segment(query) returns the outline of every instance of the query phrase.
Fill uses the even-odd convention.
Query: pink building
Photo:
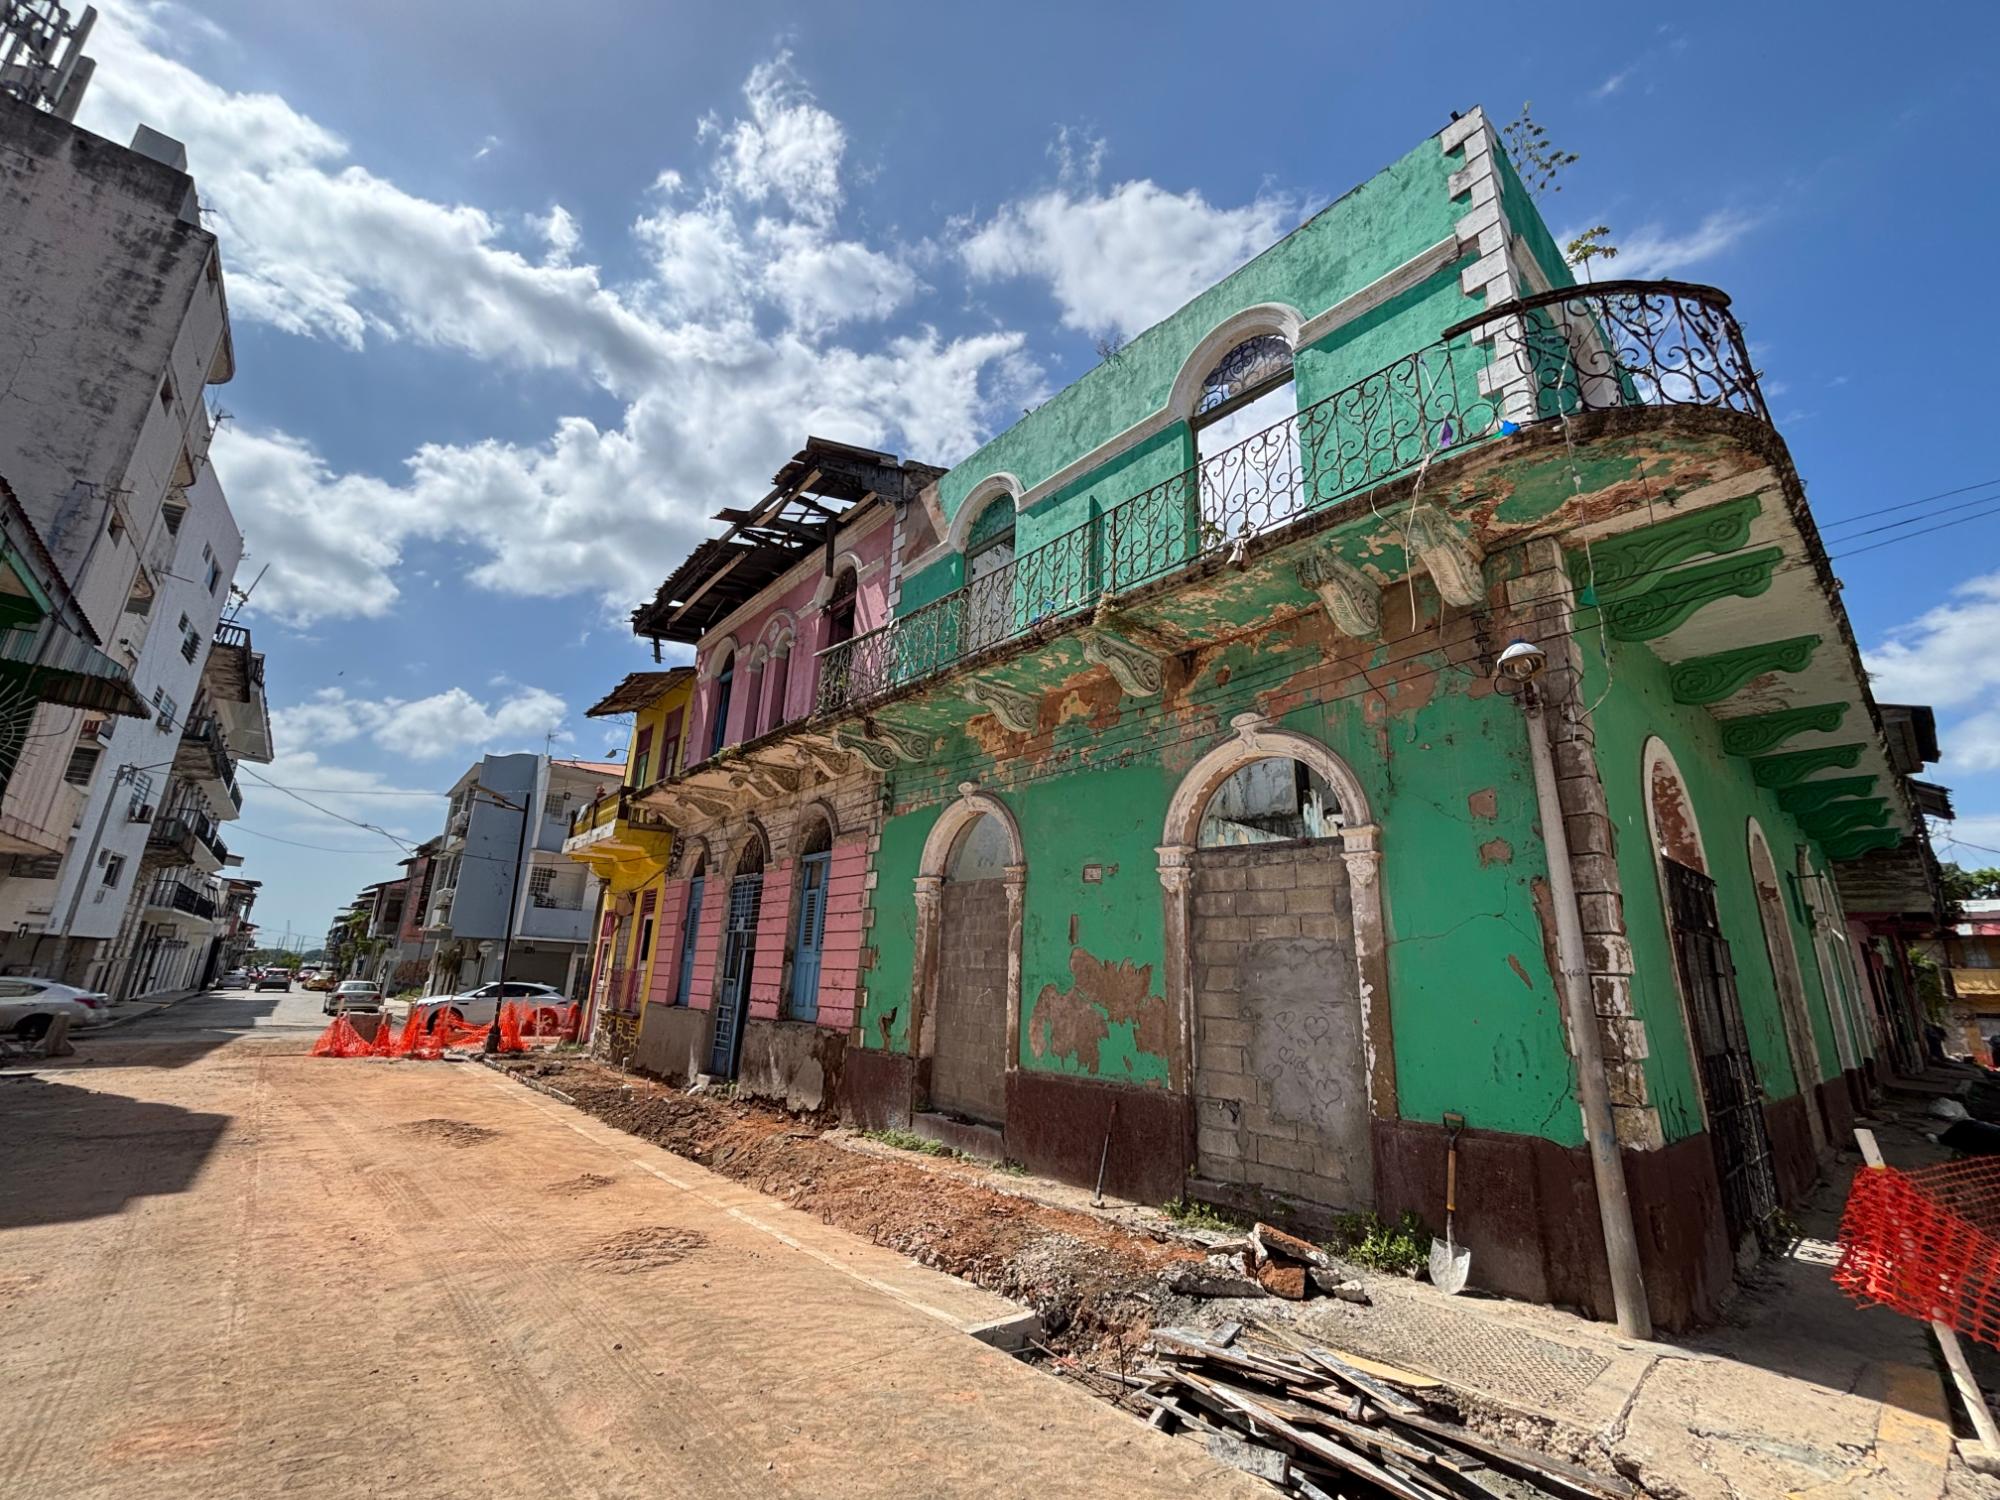
[[[697,678],[684,767],[645,796],[674,824],[673,865],[660,899],[657,963],[630,1061],[675,1081],[701,1073],[737,1079],[740,1091],[812,1110],[833,1105],[857,1011],[867,926],[867,868],[879,835],[879,778],[890,751],[877,741],[840,743],[801,724],[815,714],[827,648],[879,628],[890,617],[903,527],[919,495],[942,471],[876,452],[813,439],[775,475],[771,492],[751,508],[720,510],[729,531],[702,544],[633,618],[638,635],[694,646]]]

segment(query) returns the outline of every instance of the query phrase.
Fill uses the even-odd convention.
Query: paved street
[[[0,1076],[0,1304],[10,1334],[0,1350],[0,1394],[13,1436],[0,1450],[0,1494],[13,1497],[459,1496],[1257,1494],[1269,1491],[960,1332],[1009,1310],[990,1296],[868,1245],[472,1065],[311,1060],[318,995],[205,996],[79,1044],[77,1058]]]

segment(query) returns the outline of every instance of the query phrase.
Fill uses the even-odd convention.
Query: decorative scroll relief
[[[1079,632],[1082,654],[1087,661],[1106,668],[1125,693],[1141,697],[1158,696],[1164,688],[1163,671],[1159,660],[1150,652],[1101,627],[1090,627]]]
[[[1707,604],[1729,596],[1752,597],[1766,593],[1783,555],[1782,548],[1772,547],[1745,556],[1728,558],[1686,568],[1665,576],[1648,589],[1600,606],[1612,638],[1627,641],[1654,639],[1676,628]]]
[[[917,730],[878,719],[866,721],[870,738],[886,744],[901,760],[919,763],[929,757],[933,746],[933,736]]]
[[[990,713],[1006,728],[1017,733],[1033,733],[1038,725],[1039,700],[1036,696],[997,682],[974,681],[965,686],[964,695],[969,702]]]
[[[1318,596],[1333,623],[1344,634],[1355,639],[1367,639],[1379,635],[1381,628],[1380,589],[1355,565],[1330,553],[1308,553],[1298,562],[1296,570],[1301,585]]]
[[[1872,852],[1892,849],[1901,844],[1903,837],[1902,831],[1893,827],[1863,830],[1822,841],[1822,847],[1830,858],[1837,861],[1850,860]]]
[[[1779,789],[1777,796],[1781,806],[1794,815],[1806,814],[1825,807],[1839,799],[1863,797],[1876,786],[1876,777],[1864,776],[1838,778],[1804,783]]]
[[[1756,676],[1778,671],[1795,673],[1806,669],[1822,639],[1817,635],[1805,635],[1684,660],[1671,666],[1669,684],[1675,702],[1701,706],[1723,700]]]
[[[1792,787],[1818,771],[1836,768],[1851,769],[1858,764],[1864,745],[1856,743],[1762,757],[1750,761],[1753,777],[1758,785],[1769,788]]]
[[[865,736],[850,726],[842,725],[836,732],[836,742],[840,747],[857,755],[873,770],[884,773],[894,770],[899,760],[891,748]]]
[[[1890,809],[1886,799],[1870,799],[1869,801],[1843,802],[1800,818],[1801,826],[1813,837],[1824,840],[1853,833],[1863,828],[1885,826],[1890,819]]]
[[[1668,520],[1593,542],[1588,549],[1571,553],[1570,571],[1577,588],[1593,587],[1600,602],[1630,594],[1665,569],[1707,553],[1731,553],[1745,545],[1761,505],[1760,497],[1753,495],[1715,504]]]
[[[1485,600],[1482,551],[1432,506],[1422,503],[1411,510],[1405,528],[1409,548],[1418,555],[1442,595],[1452,605],[1471,608]]]
[[[1830,702],[1729,719],[1720,721],[1722,744],[1726,753],[1741,756],[1754,756],[1770,750],[1787,739],[1804,732],[1829,732],[1838,728],[1850,706],[1847,702]]]
[[[711,820],[726,818],[734,814],[738,807],[737,799],[718,791],[698,790],[686,787],[677,787],[660,794],[680,805],[690,809],[700,817]]]

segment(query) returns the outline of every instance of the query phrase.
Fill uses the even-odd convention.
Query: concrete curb
[[[82,1039],[120,1028],[170,1009],[190,999],[216,992],[207,990],[189,990],[166,1000],[145,1003],[144,1008],[134,1009],[128,1013],[118,1014],[107,1020],[87,1029],[80,1029],[73,1033],[73,1038]]]

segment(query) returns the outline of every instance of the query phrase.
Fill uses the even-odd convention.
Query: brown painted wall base
[[[1766,1127],[1771,1144],[1774,1170],[1781,1203],[1788,1207],[1801,1203],[1809,1192],[1818,1174],[1803,1096],[1795,1096],[1767,1102],[1764,1107]]]
[[[907,1129],[910,1124],[914,1072],[908,1055],[881,1049],[849,1047],[844,1056],[838,1096],[843,1122],[860,1130]]]
[[[684,1007],[648,1004],[638,1042],[631,1056],[631,1066],[675,1085],[684,1085],[692,1080],[706,1054],[709,1016],[706,1011]]]
[[[1007,1109],[1004,1136],[1008,1156],[1038,1174],[1087,1187],[1095,1184],[1101,1157],[1105,1162],[1104,1192],[1123,1199],[1158,1205],[1181,1196],[1189,1126],[1187,1099],[1165,1090],[1116,1085],[1059,1075],[1017,1069],[1007,1075]],[[1104,1157],[1107,1126],[1111,1129],[1109,1155]]]
[[[1851,1149],[1856,1110],[1852,1095],[1853,1075],[1851,1071],[1842,1077],[1821,1082],[1816,1088],[1816,1097],[1829,1144],[1836,1149]]]
[[[847,1034],[809,1022],[750,1019],[745,1022],[737,1073],[738,1096],[771,1100],[794,1112],[815,1113],[832,1108],[839,1098]]]
[[[1533,1137],[1467,1130],[1459,1144],[1457,1239],[1472,1248],[1472,1285],[1501,1294],[1575,1308],[1608,1321],[1614,1309],[1588,1152]],[[1656,1326],[1674,1332],[1714,1320],[1734,1269],[1721,1219],[1719,1187],[1707,1138],[1702,1134],[1658,1151],[1623,1153],[1649,1301]],[[1377,1120],[1373,1129],[1377,1210],[1388,1221],[1411,1209],[1432,1229],[1442,1230],[1447,1144],[1444,1128],[1427,1122]]]

